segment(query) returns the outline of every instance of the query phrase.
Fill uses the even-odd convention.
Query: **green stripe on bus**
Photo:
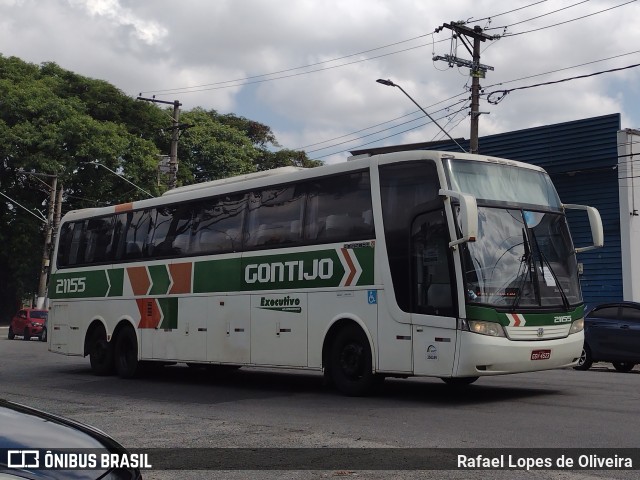
[[[203,293],[220,292],[239,291],[241,288],[241,281],[240,258],[233,259],[213,260],[198,262],[194,263],[193,286],[193,293]]]
[[[160,329],[177,329],[178,325],[178,297],[165,297],[163,298],[158,298],[157,300],[159,307],[162,312],[163,316],[162,320],[159,326]]]
[[[339,287],[368,286],[374,284],[374,266],[375,250],[373,244],[352,248],[332,248],[294,253],[262,255],[200,261],[193,264],[193,293],[237,292],[244,291]],[[123,296],[125,280],[124,267],[104,270],[78,271],[71,273],[57,273],[52,276],[49,295],[51,299],[116,297]],[[145,295],[159,296],[168,294],[171,284],[171,278],[166,264],[147,266],[152,287]]]
[[[107,270],[107,274],[109,279],[110,287],[108,294],[109,297],[120,297],[123,295],[124,273],[125,270],[122,268],[114,268],[116,269]]]
[[[152,285],[149,292],[149,295],[163,295],[167,293],[171,284],[171,280],[168,273],[166,265],[153,265],[148,267],[149,274],[151,279]]]

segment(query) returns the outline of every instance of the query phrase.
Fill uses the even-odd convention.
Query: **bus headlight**
[[[480,334],[485,335],[499,337],[505,337],[504,328],[498,323],[494,322],[480,321],[470,320],[467,322],[469,327],[469,331]]]
[[[580,319],[573,322],[570,328],[569,334],[572,334],[577,333],[583,331],[584,327],[584,319]]]

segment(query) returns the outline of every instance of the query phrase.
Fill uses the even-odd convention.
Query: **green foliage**
[[[144,190],[158,196],[166,187],[158,185],[158,158],[169,153],[171,138],[171,111],[149,102],[134,100],[107,82],[83,77],[49,62],[39,66],[27,63],[17,58],[0,56],[0,192],[10,198],[0,197],[0,283],[0,322],[7,320],[23,298],[33,298],[37,288],[46,225],[26,210],[46,217],[50,192],[50,177],[38,177],[25,172],[34,172],[57,176],[58,186],[64,185],[63,214],[72,209],[111,205],[147,198],[145,194],[106,169],[113,170]],[[179,161],[178,180],[183,185],[289,165],[308,167],[318,166],[320,162],[308,160],[305,152],[281,149],[269,126],[231,114],[223,114],[198,108],[181,114],[181,123],[191,125],[181,131],[178,154]]]

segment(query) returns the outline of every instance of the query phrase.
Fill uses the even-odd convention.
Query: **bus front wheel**
[[[139,365],[138,356],[138,351],[137,338],[134,330],[129,324],[121,329],[116,338],[115,343],[115,366],[118,376],[122,378],[132,378],[137,374]]]
[[[446,384],[453,387],[464,387],[470,385],[480,378],[476,376],[474,377],[442,377],[441,380]]]
[[[368,394],[377,382],[377,377],[372,370],[372,357],[370,344],[364,332],[358,327],[354,325],[348,325],[340,330],[337,334],[332,345],[329,364],[331,379],[338,390],[347,396],[360,396]]]

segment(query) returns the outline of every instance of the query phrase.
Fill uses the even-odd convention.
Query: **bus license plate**
[[[531,354],[531,360],[544,360],[549,359],[551,354],[551,350],[549,349],[545,349],[543,350],[533,350]]]

